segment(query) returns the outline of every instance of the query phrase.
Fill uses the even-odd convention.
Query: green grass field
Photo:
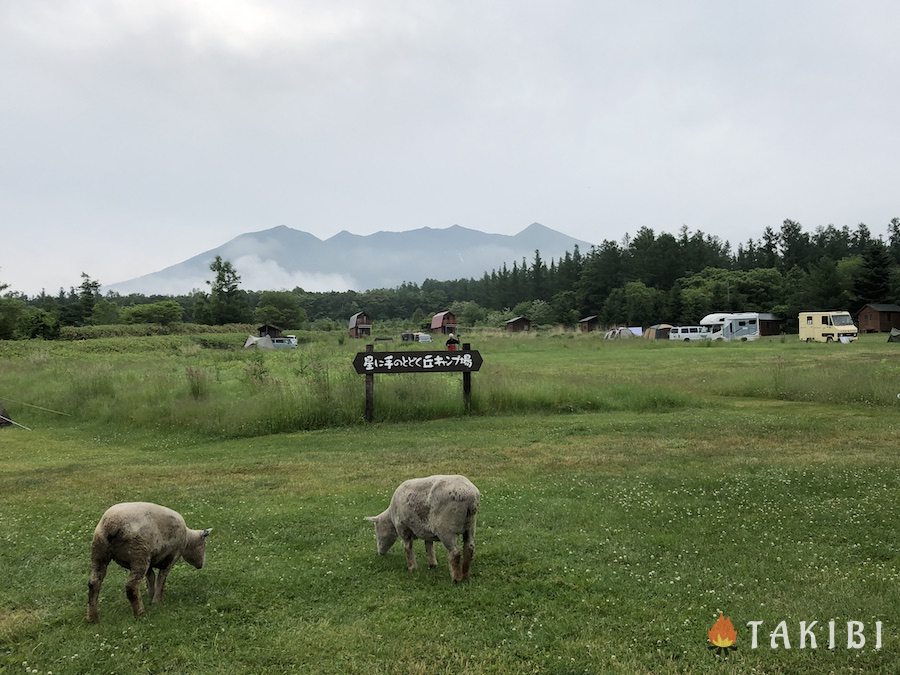
[[[0,343],[0,400],[15,420],[34,429],[0,428],[0,672],[77,673],[594,673],[619,672],[896,673],[900,662],[900,349],[875,335],[851,345],[805,345],[793,338],[750,344],[602,343],[594,335],[467,335],[486,363],[474,376],[474,415],[463,415],[459,375],[376,376],[376,425],[362,424],[363,380],[349,365],[361,343],[313,334],[298,351],[258,354],[241,350],[242,336],[113,338],[71,343]],[[123,593],[125,572],[112,565],[100,596],[100,624],[84,623],[90,540],[95,523],[110,504],[133,500],[156,501],[181,511],[191,527],[213,527],[203,571],[179,563],[169,578],[166,600],[135,621]],[[425,567],[423,546],[417,544],[420,569],[408,574],[401,545],[377,557],[371,525],[362,518],[382,511],[402,479],[436,473],[464,473],[483,493],[472,579],[453,586],[440,545],[438,569]],[[707,632],[722,610],[738,628],[737,648],[725,659],[708,649]],[[865,648],[846,650],[846,621],[865,622]],[[819,649],[799,649],[799,621],[815,621]],[[786,620],[792,649],[769,649],[769,633]],[[762,621],[759,649],[751,649],[747,621]],[[825,649],[829,620],[837,621],[837,649]],[[874,650],[876,620],[882,622],[882,647]],[[69,418],[29,407],[26,403],[73,414]]]

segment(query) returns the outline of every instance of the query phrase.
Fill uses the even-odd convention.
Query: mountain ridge
[[[489,233],[455,224],[445,228],[422,227],[399,232],[382,230],[369,235],[356,235],[344,229],[325,240],[305,231],[282,225],[237,235],[227,242],[155,272],[104,286],[104,290],[125,294],[134,293],[181,295],[203,287],[213,277],[208,267],[217,255],[231,262],[241,277],[241,286],[247,290],[279,290],[300,287],[310,291],[342,291],[397,287],[403,283],[420,283],[428,278],[441,280],[480,277],[485,273],[525,258],[531,260],[536,249],[543,259],[559,258],[576,247],[589,248],[592,244],[572,237],[535,222],[513,235]]]

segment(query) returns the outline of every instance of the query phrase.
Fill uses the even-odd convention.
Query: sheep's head
[[[396,540],[398,535],[393,523],[386,513],[383,513],[378,516],[370,516],[365,518],[374,524],[378,555],[382,555],[386,554]]]
[[[183,554],[183,559],[196,568],[201,569],[205,563],[205,553],[206,539],[212,530],[212,528],[207,528],[203,530],[189,530],[189,540]]]

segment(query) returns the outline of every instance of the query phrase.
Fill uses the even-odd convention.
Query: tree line
[[[733,247],[718,237],[682,227],[676,235],[643,227],[619,241],[605,240],[584,253],[576,247],[557,260],[546,261],[537,250],[532,259],[505,264],[477,278],[402,284],[396,288],[361,291],[308,292],[303,289],[252,291],[240,288],[240,275],[231,262],[217,257],[211,264],[207,287],[182,296],[100,293],[101,283],[82,272],[80,284],[51,296],[43,292],[31,297],[0,286],[0,339],[59,336],[60,327],[128,323],[175,323],[184,321],[212,325],[255,322],[294,328],[343,328],[350,315],[363,310],[377,320],[401,320],[415,326],[426,324],[435,312],[450,308],[463,325],[497,325],[514,316],[526,316],[537,324],[571,324],[593,314],[605,325],[695,324],[707,313],[718,311],[763,311],[786,317],[789,330],[801,310],[846,309],[854,312],[867,303],[900,302],[900,219],[894,217],[887,226],[887,237],[874,237],[867,226],[819,226],[809,233],[796,221],[786,219],[778,230],[766,226],[761,236]]]

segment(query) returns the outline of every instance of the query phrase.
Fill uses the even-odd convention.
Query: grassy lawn
[[[361,425],[362,381],[346,367],[359,344],[312,343],[301,353],[264,355],[263,362],[238,350],[217,350],[164,336],[139,342],[112,339],[65,345],[0,345],[0,395],[76,414],[64,418],[3,400],[13,416],[35,430],[0,429],[0,673],[201,673],[326,672],[330,673],[897,672],[900,622],[900,399],[900,351],[875,339],[847,346],[778,342],[738,345],[604,344],[580,338],[487,336],[472,343],[485,357],[485,368],[474,377],[476,416],[462,416],[458,376],[376,377],[377,425]],[[179,563],[169,579],[166,600],[135,621],[123,593],[124,571],[112,565],[101,594],[99,625],[84,623],[91,532],[106,506],[128,500],[156,501],[181,511],[191,527],[213,527],[203,571]],[[372,529],[362,518],[382,511],[400,480],[434,473],[464,473],[483,491],[473,575],[469,583],[451,585],[442,547],[437,570],[428,570],[418,543],[419,571],[407,573],[401,545],[377,557]],[[725,660],[707,649],[707,632],[722,610],[738,628],[738,649]],[[867,646],[846,650],[846,621],[864,621]],[[819,650],[800,650],[798,624],[815,620]],[[792,649],[769,650],[769,633],[786,620]],[[188,365],[209,373],[204,396],[191,395]],[[750,649],[750,620],[762,621],[759,650]],[[837,621],[837,649],[826,650],[828,620]],[[267,415],[274,404],[284,411],[255,427],[251,412]],[[883,621],[882,649],[874,650],[875,621]],[[271,424],[298,428],[285,433],[266,433]]]

